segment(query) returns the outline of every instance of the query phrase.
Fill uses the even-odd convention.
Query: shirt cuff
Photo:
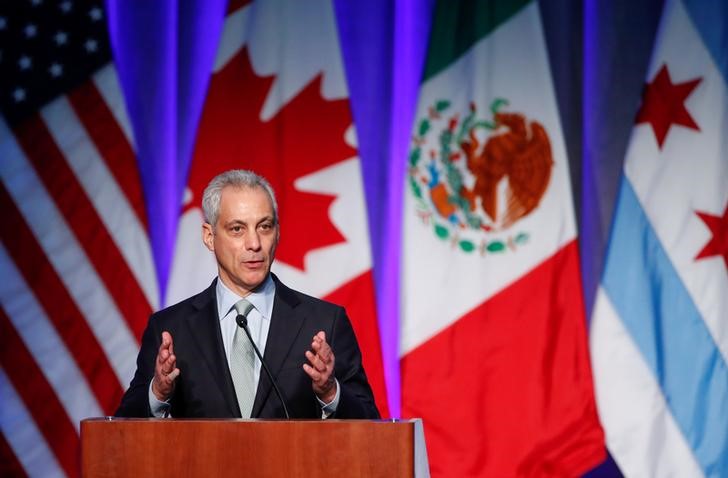
[[[153,378],[150,384],[148,393],[150,409],[153,417],[160,418],[166,418],[170,417],[170,412],[171,404],[167,401],[162,401],[158,400],[153,392],[152,388]]]
[[[322,409],[322,419],[325,419],[335,413],[339,403],[340,397],[340,386],[338,380],[335,379],[336,392],[335,396],[331,402],[325,403],[316,396],[318,402]]]

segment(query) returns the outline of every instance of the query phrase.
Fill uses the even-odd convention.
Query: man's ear
[[[210,252],[214,252],[213,228],[210,224],[205,222],[202,226],[202,238],[203,242]]]

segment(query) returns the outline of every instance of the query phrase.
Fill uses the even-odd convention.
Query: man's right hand
[[[176,357],[174,353],[172,335],[165,330],[162,334],[162,342],[159,348],[155,364],[155,371],[152,386],[152,391],[157,399],[161,401],[167,401],[171,396],[174,390],[175,380],[179,375],[180,371],[176,366]]]

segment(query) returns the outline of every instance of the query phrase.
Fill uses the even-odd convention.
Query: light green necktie
[[[231,352],[230,369],[237,399],[240,409],[242,418],[250,418],[256,393],[254,375],[255,356],[253,347],[244,330],[240,326],[236,326]],[[238,314],[247,318],[247,314],[255,307],[250,302],[245,299],[241,299],[234,306]]]

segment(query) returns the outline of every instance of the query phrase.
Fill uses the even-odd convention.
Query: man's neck
[[[244,298],[254,293],[259,293],[265,286],[269,280],[272,280],[270,271],[266,276],[264,280],[254,288],[249,290],[238,286],[234,284],[229,282],[228,278],[222,276],[222,274],[218,273],[218,279],[227,290],[241,298]]]

